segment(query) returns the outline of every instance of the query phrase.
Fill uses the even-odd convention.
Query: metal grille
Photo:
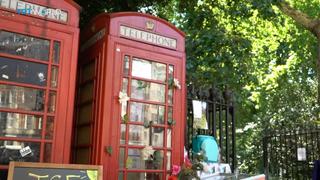
[[[313,166],[313,162],[320,159],[320,127],[308,127],[301,129],[302,128],[289,130],[284,129],[279,131],[269,131],[267,135],[263,138],[264,160],[265,173],[269,179],[310,179],[312,174]],[[303,154],[304,149],[306,157],[304,159],[304,152]],[[298,154],[300,158],[298,160]]]
[[[235,110],[233,104],[233,100],[232,93],[226,89],[223,93],[214,87],[209,89],[203,90],[197,90],[193,87],[188,87],[187,108],[187,116],[186,139],[186,147],[190,155],[192,147],[192,138],[196,135],[210,135],[215,137],[219,145],[220,151],[220,160],[225,163],[229,163],[233,172],[236,166],[235,133]],[[193,129],[194,118],[194,114],[192,102],[194,100],[198,100],[207,103],[206,113],[206,117],[208,124],[208,129]]]

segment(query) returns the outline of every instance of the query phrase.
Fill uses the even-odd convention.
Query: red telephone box
[[[154,16],[140,13],[128,12],[125,13],[101,14],[92,20],[81,35],[78,83],[78,93],[76,107],[76,127],[74,153],[74,163],[100,164],[104,165],[104,179],[166,179],[171,169],[172,164],[179,164],[183,163],[185,118],[185,56],[184,33],[179,30],[171,24]]]
[[[55,162],[58,163],[69,163],[70,157],[74,101],[74,93],[75,89],[79,31],[78,27],[79,15],[79,6],[70,0],[1,0],[0,3],[0,170],[0,179],[4,179],[2,175],[6,173],[9,161]]]

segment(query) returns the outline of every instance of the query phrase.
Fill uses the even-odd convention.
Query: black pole
[[[235,125],[236,127],[235,120],[235,110],[234,106],[231,107],[232,117],[232,162],[233,160],[232,165],[232,169],[234,173],[235,168],[237,167],[236,152],[236,138],[235,133],[236,135],[236,130]]]
[[[225,148],[226,146],[225,152],[226,150],[226,163],[229,163],[229,158],[230,160],[229,153],[229,118],[228,113],[229,115],[228,108],[228,104],[226,104],[225,107],[225,114],[226,118],[225,125],[225,132],[226,138],[225,142],[226,144]]]

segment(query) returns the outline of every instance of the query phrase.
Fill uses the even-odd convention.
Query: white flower
[[[130,99],[127,94],[128,93],[122,92],[120,90],[119,95],[119,101],[121,104],[125,103],[130,100]]]
[[[181,89],[181,87],[180,83],[178,79],[174,78],[174,85],[176,88]]]
[[[146,146],[142,151],[142,156],[144,160],[147,160],[150,156],[151,155],[154,153],[154,149],[150,146]]]

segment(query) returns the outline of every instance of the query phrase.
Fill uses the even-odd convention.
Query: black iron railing
[[[305,128],[300,128],[288,130],[289,129],[284,129],[276,131],[266,131],[266,135],[263,139],[264,161],[265,174],[267,175],[268,179],[310,179],[312,174],[313,166],[314,161],[320,159],[320,127],[307,127]]]
[[[189,153],[191,152],[192,144],[192,138],[196,135],[210,135],[215,137],[220,148],[220,152],[221,156],[220,158],[222,162],[230,164],[232,171],[236,168],[236,163],[235,122],[235,109],[233,104],[233,100],[232,93],[227,90],[223,92],[220,91],[215,88],[211,88],[206,90],[196,90],[192,87],[189,87],[187,97],[187,116],[186,139],[186,147]],[[194,114],[192,102],[194,100],[201,101],[207,103],[206,113],[206,119],[208,123],[208,129],[193,129],[194,118]]]

